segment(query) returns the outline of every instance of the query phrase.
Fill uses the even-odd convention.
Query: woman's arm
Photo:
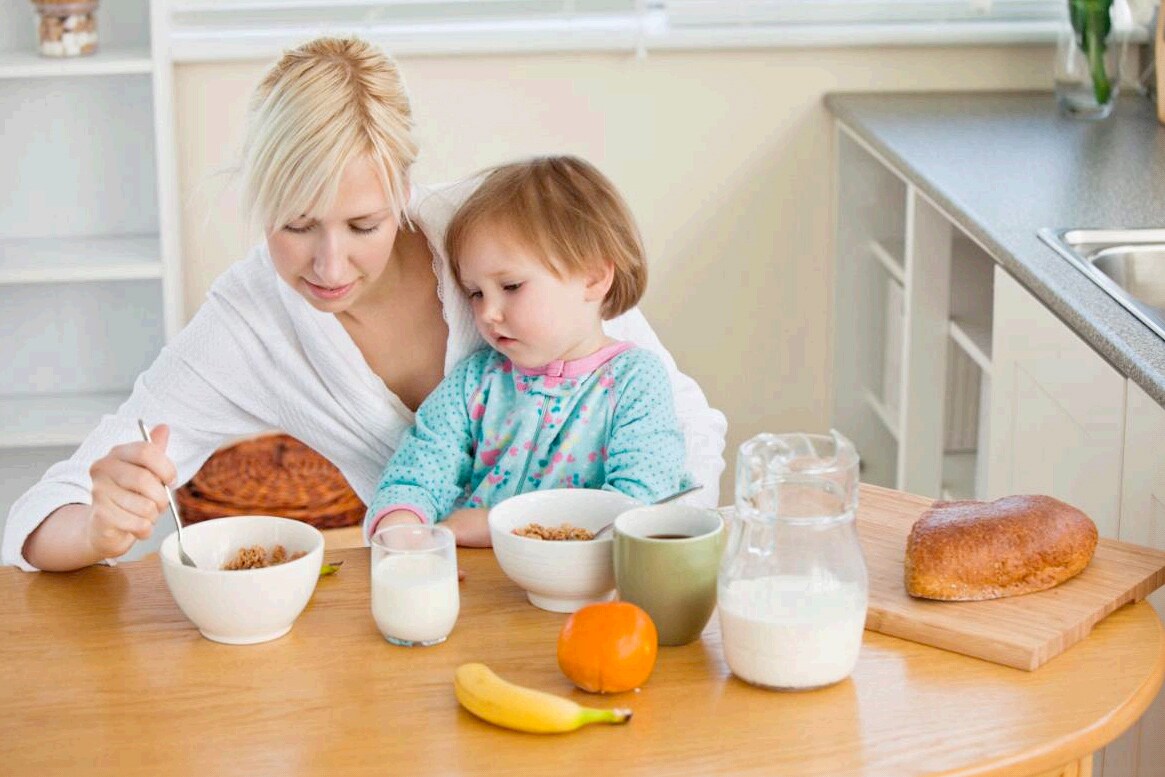
[[[22,555],[28,565],[44,571],[67,571],[82,568],[102,561],[106,556],[96,551],[88,541],[89,505],[69,504],[59,508],[49,515],[28,537],[24,544]]]
[[[165,504],[163,484],[180,485],[190,478],[217,447],[234,438],[277,427],[268,390],[253,378],[255,358],[247,357],[210,302],[136,381],[132,395],[113,415],[105,416],[69,459],[51,466],[40,481],[14,503],[5,526],[0,562],[30,571],[75,569],[123,553],[137,539],[148,537]],[[169,442],[151,453],[139,435],[138,417],[153,425],[165,420],[170,427]]]
[[[609,336],[631,342],[655,354],[662,362],[669,378],[677,417],[684,433],[688,471],[704,488],[684,500],[697,505],[713,507],[719,505],[719,483],[725,464],[723,456],[727,423],[723,414],[709,406],[704,393],[693,379],[679,371],[674,360],[637,307],[619,317],[605,323],[604,328]]]

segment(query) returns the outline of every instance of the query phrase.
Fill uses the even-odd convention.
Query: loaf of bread
[[[1025,495],[1005,497],[991,502],[971,501],[937,502],[914,523],[907,541],[905,564],[906,590],[911,596],[952,601],[974,601],[1029,593],[1051,588],[1082,572],[1092,558],[1098,539],[1097,527],[1087,515],[1073,507],[1049,496]]]

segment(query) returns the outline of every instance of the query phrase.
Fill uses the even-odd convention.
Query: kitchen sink
[[[1045,229],[1038,231],[1039,237],[1158,334],[1165,339],[1165,229]]]

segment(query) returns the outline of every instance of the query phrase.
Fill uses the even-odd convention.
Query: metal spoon
[[[197,568],[197,566],[184,550],[182,543],[182,524],[177,506],[171,490],[168,486],[165,486],[166,494],[169,502],[169,506],[174,518],[177,529],[177,540],[179,560],[186,566]],[[137,420],[143,439],[148,443],[152,443],[150,435],[142,419]]]
[[[703,488],[703,484],[697,484],[681,490],[650,503],[652,505],[658,505],[673,501],[680,497]],[[599,529],[594,535],[592,539],[596,539],[601,535],[609,530],[613,527],[614,522],[611,522]]]

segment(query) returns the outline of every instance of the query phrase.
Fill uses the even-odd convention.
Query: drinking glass
[[[459,614],[459,596],[455,541],[453,533],[446,527],[410,524],[386,527],[373,536],[371,542],[371,600],[373,616],[382,635],[392,644],[411,647],[436,645],[444,641],[452,630]]]

